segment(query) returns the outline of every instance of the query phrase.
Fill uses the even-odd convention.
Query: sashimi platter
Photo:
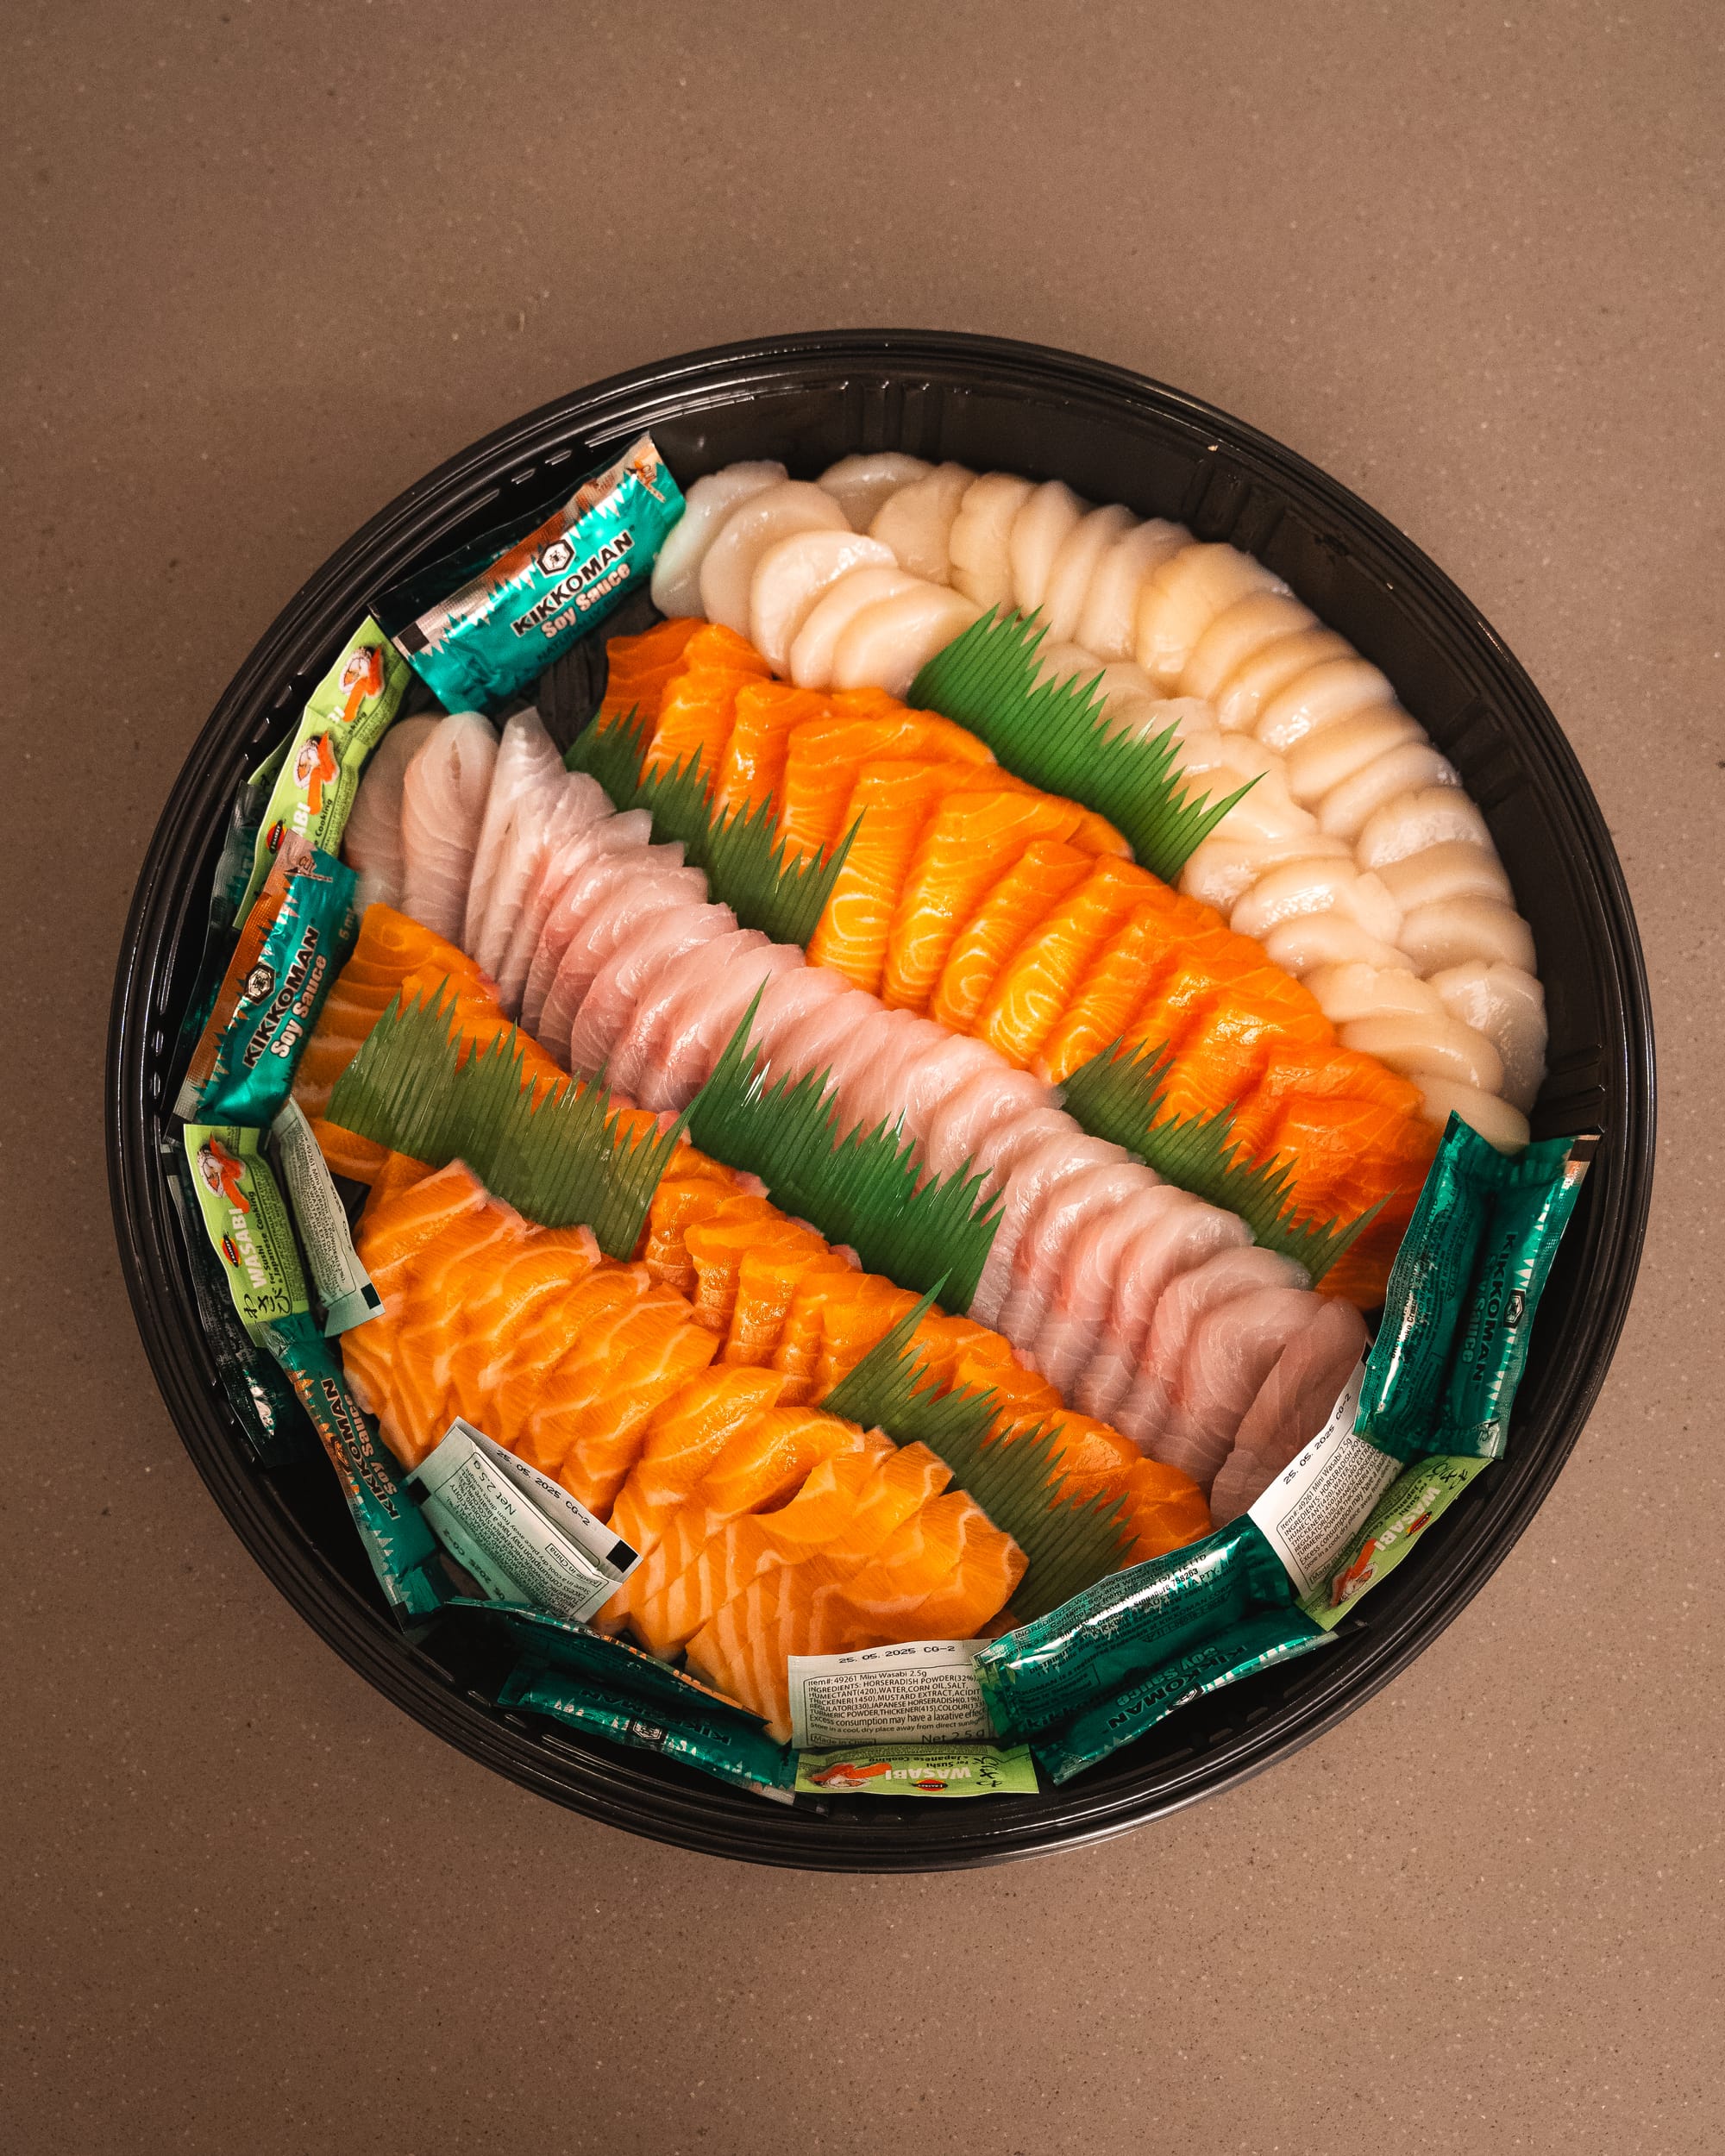
[[[796,439],[727,459],[681,423],[616,439],[367,589],[227,799],[201,961],[182,978],[156,1151],[235,1455],[249,1473],[321,1477],[380,1625],[549,1756],[668,1777],[678,1799],[822,1823],[932,1816],[952,1800],[1032,1825],[1204,1711],[1371,1627],[1361,1604],[1515,1456],[1516,1398],[1564,1232],[1614,1140],[1605,1113],[1552,1115],[1542,953],[1490,815],[1385,670],[1252,544],[1032,465],[994,469],[894,444],[812,458]]]

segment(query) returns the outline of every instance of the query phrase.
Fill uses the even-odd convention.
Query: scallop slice
[[[1320,837],[1316,818],[1293,799],[1289,790],[1283,761],[1248,736],[1218,733],[1220,750],[1209,793],[1221,796],[1250,781],[1250,791],[1215,824],[1215,834],[1224,837],[1289,842],[1299,839],[1308,847]]]
[[[1199,638],[1180,680],[1182,693],[1214,699],[1224,682],[1258,652],[1282,637],[1311,630],[1318,625],[1314,614],[1288,592],[1256,590],[1222,611]]]
[[[1098,678],[1104,671],[1104,663],[1093,654],[1071,641],[1057,641],[1045,636],[1037,648],[1034,673],[1037,685],[1050,685],[1075,680],[1085,685]]]
[[[1057,554],[1048,579],[1043,605],[1051,638],[1064,639],[1075,636],[1094,575],[1104,555],[1134,525],[1131,511],[1118,504],[1091,510],[1072,528]]]
[[[1342,843],[1305,833],[1287,840],[1245,840],[1210,835],[1195,849],[1180,877],[1180,890],[1227,915],[1262,879],[1289,863],[1313,866],[1326,862],[1352,870],[1348,850]]]
[[[923,665],[976,620],[980,610],[962,594],[938,584],[922,583],[863,607],[852,617],[835,643],[831,683],[836,690],[876,686],[902,699]]]
[[[1342,785],[1375,759],[1405,743],[1424,742],[1424,734],[1417,721],[1398,706],[1385,704],[1368,706],[1308,735],[1288,752],[1289,783],[1296,799],[1309,805],[1320,805],[1336,787]]]
[[[1403,912],[1447,899],[1484,898],[1513,906],[1513,893],[1508,877],[1493,849],[1465,839],[1444,841],[1394,862],[1384,863],[1377,872]]]
[[[951,582],[950,535],[959,508],[976,475],[958,463],[944,463],[886,498],[869,526],[869,536],[888,547],[900,564],[911,573],[941,586]]]
[[[1085,513],[1083,501],[1062,482],[1052,479],[1033,489],[1015,516],[1008,539],[1013,602],[1019,611],[1028,614],[1043,606],[1057,555]]]
[[[1188,545],[1148,577],[1139,594],[1135,627],[1135,655],[1145,670],[1170,691],[1176,686],[1201,637],[1220,614],[1254,592],[1286,592],[1286,586],[1253,557],[1227,544]]]
[[[696,480],[687,492],[684,511],[661,548],[651,578],[650,592],[654,605],[668,617],[692,617],[700,612],[699,578],[702,560],[728,515],[747,499],[787,480],[786,467],[775,461],[737,462]]]
[[[1030,481],[1008,473],[992,473],[980,477],[964,494],[949,535],[952,585],[983,609],[1009,605],[1013,596],[1009,542],[1015,518],[1035,489]]]
[[[1237,932],[1261,940],[1283,921],[1303,915],[1334,912],[1345,913],[1372,937],[1388,944],[1396,943],[1402,917],[1378,878],[1361,874],[1351,862],[1310,857],[1289,861],[1264,875],[1232,910],[1228,924]]]
[[[1183,768],[1205,769],[1223,761],[1224,743],[1209,706],[1199,699],[1148,699],[1135,691],[1113,699],[1104,710],[1111,730],[1139,740],[1152,740],[1173,729],[1176,757]]]
[[[1508,906],[1486,899],[1450,899],[1414,908],[1404,916],[1397,942],[1416,970],[1426,976],[1475,962],[1510,966],[1532,975],[1537,968],[1533,936],[1524,918]]]
[[[761,492],[732,510],[707,549],[699,569],[701,605],[707,617],[746,637],[750,624],[750,590],[756,566],[769,546],[794,534],[819,530],[849,530],[844,512],[833,497],[810,482],[785,481]]]
[[[1502,1096],[1523,1113],[1531,1109],[1545,1075],[1547,1033],[1543,987],[1536,978],[1517,968],[1476,961],[1434,974],[1426,984],[1451,1016],[1485,1035],[1496,1048],[1503,1066]]]
[[[1354,961],[1318,967],[1306,975],[1304,982],[1332,1024],[1339,1026],[1357,1021],[1389,1016],[1441,1017],[1446,1010],[1435,988],[1408,969],[1377,967]]]
[[[1214,697],[1219,721],[1225,730],[1252,730],[1265,703],[1308,668],[1331,660],[1353,656],[1351,648],[1337,633],[1319,626],[1277,639],[1257,651],[1223,681]]]
[[[1131,659],[1135,648],[1137,603],[1145,578],[1190,542],[1190,534],[1181,525],[1154,517],[1126,531],[1107,551],[1095,567],[1076,629],[1078,642],[1106,659]]]
[[[1318,808],[1320,825],[1325,831],[1352,842],[1371,816],[1400,794],[1432,787],[1459,788],[1459,775],[1428,742],[1409,742],[1388,750],[1327,793]]]
[[[1370,934],[1355,921],[1340,913],[1307,914],[1283,922],[1263,939],[1267,956],[1284,970],[1302,980],[1320,968],[1356,962],[1380,971],[1400,970],[1412,973],[1411,962],[1402,950]]]
[[[925,460],[895,451],[850,455],[837,461],[823,473],[816,483],[837,500],[854,530],[865,534],[889,494],[921,479],[932,468]]]
[[[888,547],[873,538],[850,530],[824,529],[794,533],[768,546],[756,561],[750,590],[750,640],[777,674],[786,672],[792,642],[822,593],[853,570],[863,567],[896,567],[894,556]]]
[[[1367,821],[1356,840],[1355,854],[1363,867],[1377,869],[1447,840],[1469,840],[1489,849],[1492,843],[1482,815],[1466,794],[1456,788],[1435,787],[1399,795],[1379,809]]]
[[[1433,1077],[1496,1095],[1503,1081],[1502,1063],[1496,1050],[1486,1035],[1440,1011],[1438,1014],[1392,1013],[1348,1022],[1339,1030],[1343,1046],[1372,1056],[1391,1069],[1418,1081]]]
[[[1515,1155],[1525,1148],[1531,1135],[1526,1116],[1509,1102],[1471,1087],[1434,1077],[1417,1079],[1427,1116],[1441,1126],[1453,1112],[1502,1153]]]
[[[798,686],[823,689],[830,686],[834,653],[839,637],[856,614],[878,601],[918,587],[920,581],[900,568],[881,566],[854,569],[821,594],[805,618],[792,643],[788,656],[789,676]]]
[[[1260,740],[1286,753],[1302,739],[1371,705],[1395,703],[1393,688],[1383,673],[1356,655],[1332,660],[1309,668],[1264,703],[1254,730]]]

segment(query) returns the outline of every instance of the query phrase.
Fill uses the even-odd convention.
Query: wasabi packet
[[[312,1030],[330,986],[357,939],[354,870],[291,833],[282,840],[267,877],[244,924],[175,1101],[174,1112],[184,1119],[262,1125],[272,1122],[288,1097],[298,1055]]]
[[[355,1250],[347,1214],[308,1119],[291,1096],[284,1102],[270,1125],[273,1160],[285,1186],[310,1272],[326,1337],[334,1337],[381,1313],[384,1303]]]
[[[920,1745],[867,1745],[799,1752],[794,1788],[797,1793],[820,1796],[850,1794],[890,1798],[961,1798],[992,1795],[1036,1795],[1040,1787],[1031,1749],[1024,1745],[1002,1747],[987,1744],[932,1743]]]
[[[477,542],[386,597],[378,611],[393,628],[395,647],[448,711],[491,709],[533,682],[568,647],[607,617],[632,589],[645,584],[665,538],[683,511],[683,497],[649,435],[642,435],[618,461],[586,479],[566,504],[522,536],[518,521],[495,530],[475,576]],[[423,606],[427,588],[440,589],[440,604]]]
[[[1245,1514],[1198,1543],[1116,1575],[978,1652],[976,1670],[995,1728],[1031,1740],[1038,1763],[1059,1783],[1141,1734],[1182,1704],[1325,1644],[1369,1588],[1388,1574],[1502,1446],[1535,1311],[1597,1138],[1546,1141],[1513,1158],[1499,1154],[1452,1116],[1393,1269],[1380,1334],[1323,1428]]]
[[[248,1126],[186,1124],[182,1138],[209,1244],[222,1263],[234,1309],[248,1336],[271,1356],[284,1372],[334,1466],[379,1583],[392,1606],[405,1617],[429,1614],[448,1599],[447,1576],[437,1543],[356,1401],[312,1318],[289,1213],[262,1150],[262,1132]]]
[[[375,621],[367,619],[356,630],[334,665],[312,692],[295,733],[281,755],[267,803],[260,817],[247,881],[235,912],[241,919],[264,885],[285,838],[292,836],[330,856],[336,852],[358,787],[364,763],[396,716],[412,674]]]

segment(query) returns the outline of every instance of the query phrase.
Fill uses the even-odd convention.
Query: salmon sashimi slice
[[[869,1645],[925,1638],[972,1637],[1006,1605],[1027,1569],[1027,1560],[1011,1537],[994,1526],[968,1492],[950,1491],[929,1501],[890,1536],[874,1557],[831,1595],[812,1627],[814,1636],[810,1652],[847,1652]]]
[[[857,1271],[845,1275],[820,1275],[804,1284],[815,1309],[817,1332],[812,1366],[807,1369],[808,1398],[820,1401],[915,1306],[918,1297],[882,1277]],[[773,1366],[786,1369],[791,1383],[795,1385],[807,1344],[806,1319],[799,1319],[801,1292],[793,1300]]]
[[[912,758],[883,758],[862,763],[838,821],[841,832],[856,828],[854,838],[808,950],[809,963],[839,970],[856,987],[877,993],[883,976],[892,920],[919,837],[936,804],[948,793],[975,781],[976,766]]]
[[[797,1287],[809,1275],[850,1274],[858,1269],[852,1259],[831,1250],[812,1231],[804,1230],[802,1240],[761,1244],[744,1252],[737,1270],[735,1299],[721,1358],[726,1364],[765,1366],[773,1361]]]
[[[643,1557],[656,1546],[665,1526],[736,1432],[778,1404],[783,1382],[777,1373],[758,1368],[710,1368],[662,1404],[649,1420],[640,1453],[612,1510],[609,1525]]]
[[[530,1438],[536,1418],[548,1408],[551,1382],[565,1355],[593,1343],[601,1353],[614,1332],[653,1286],[643,1267],[605,1260],[574,1286],[568,1294],[544,1305],[522,1326],[499,1360],[488,1411],[494,1425],[486,1431],[496,1441],[553,1475],[561,1452],[547,1460],[536,1456]]]
[[[715,805],[730,812],[762,805],[781,793],[787,741],[792,730],[807,721],[831,715],[834,706],[824,694],[775,680],[751,681],[737,693],[731,730],[718,766],[713,796]]]
[[[1073,805],[1033,791],[1013,792],[999,787],[954,793],[934,810],[919,839],[892,924],[881,996],[889,1007],[924,1010],[946,966],[959,931],[1005,871],[1038,840],[1067,841],[1076,828],[1081,812]]]
[[[994,766],[991,752],[974,736],[948,719],[900,705],[890,715],[860,715],[842,708],[827,717],[809,719],[794,728],[787,736],[777,828],[790,856],[810,856],[831,849],[848,828],[844,818],[862,765],[885,759]]]
[[[1104,1050],[1126,1037],[1133,1016],[1176,962],[1182,933],[1163,907],[1154,902],[1137,906],[1101,949],[1031,1065],[1037,1074],[1056,1085]]]
[[[1032,844],[987,893],[954,939],[929,1006],[930,1016],[957,1032],[970,1033],[1001,968],[1026,937],[1093,871],[1094,857],[1070,843],[1041,839]]]
[[[734,723],[736,699],[742,688],[768,675],[767,662],[742,638],[721,624],[705,624],[690,636],[682,655],[683,663],[665,687],[643,764],[643,774],[687,765],[698,753],[702,772],[711,784],[718,769]]]
[[[767,1219],[773,1210],[763,1198],[741,1189],[734,1181],[683,1172],[674,1161],[650,1201],[642,1247],[642,1261],[653,1279],[693,1298],[698,1277],[686,1244],[687,1230],[699,1223],[723,1219]]]
[[[755,1250],[771,1248],[804,1251],[814,1257],[826,1247],[815,1232],[769,1207],[759,1215],[743,1213],[690,1223],[684,1233],[685,1245],[696,1277],[692,1307],[695,1320],[724,1340],[730,1330],[737,1297],[739,1270],[746,1255]]]
[[[655,1410],[707,1369],[717,1346],[713,1334],[692,1322],[680,1298],[655,1308],[643,1302],[618,1329],[603,1366],[590,1380],[567,1357],[554,1382],[561,1395],[553,1417],[539,1426],[543,1436],[554,1423],[557,1437],[568,1436],[556,1475],[563,1486],[600,1520],[605,1520],[643,1445],[647,1426]]]
[[[480,1279],[467,1304],[467,1330],[451,1357],[447,1381],[451,1410],[486,1432],[493,1390],[505,1368],[511,1343],[545,1302],[567,1294],[600,1262],[601,1253],[590,1229],[578,1227],[534,1230],[513,1257]]]
[[[1079,821],[1072,835],[1070,843],[1094,857],[1112,857],[1129,861],[1132,858],[1132,847],[1123,834],[1099,813],[1081,806]]]
[[[390,1398],[380,1414],[380,1426],[398,1457],[410,1467],[418,1463],[448,1432],[444,1371],[463,1322],[459,1303],[451,1299],[462,1280],[518,1247],[522,1239],[519,1215],[490,1197],[479,1211],[461,1215],[419,1252],[403,1294],[392,1355]]]
[[[1026,1067],[1041,1050],[1104,947],[1157,881],[1132,863],[1106,857],[1096,862],[1088,875],[1032,928],[1002,968],[975,1021],[974,1030],[1018,1069]]]
[[[1212,1531],[1211,1514],[1202,1489],[1180,1470],[1141,1455],[1128,1470],[1120,1526],[1132,1537],[1121,1564],[1135,1565],[1192,1543]]]
[[[1226,930],[1202,932],[1182,944],[1173,962],[1151,981],[1141,1003],[1127,1022],[1126,1039],[1157,1050],[1171,1049],[1176,1052],[1184,1036],[1199,1018],[1214,1006],[1231,976]]]
[[[699,618],[680,617],[662,622],[639,636],[611,637],[606,644],[607,686],[593,723],[601,728],[636,712],[650,723],[656,721],[666,686],[684,664],[687,647],[702,624]]]
[[[385,1303],[380,1313],[342,1338],[342,1357],[361,1407],[379,1420],[393,1450],[399,1426],[394,1407],[395,1370],[402,1320],[411,1306],[412,1277],[421,1255],[457,1222],[483,1214],[489,1194],[462,1163],[455,1163],[436,1174],[423,1174],[404,1186],[399,1156],[390,1156],[386,1168],[392,1180],[368,1199],[355,1239],[357,1250]]]
[[[336,1083],[390,1003],[411,977],[433,993],[445,981],[457,990],[476,993],[481,1002],[492,1000],[490,979],[459,947],[388,906],[374,904],[365,910],[353,953],[329,990],[318,1023],[301,1052],[295,1073],[294,1097],[310,1120],[322,1117]]]

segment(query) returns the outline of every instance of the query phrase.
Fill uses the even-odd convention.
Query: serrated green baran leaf
[[[1161,1119],[1172,1061],[1172,1051],[1114,1041],[1063,1081],[1065,1109],[1091,1135],[1126,1146],[1171,1182],[1243,1218],[1259,1244],[1294,1258],[1306,1268],[1314,1283],[1322,1278],[1376,1217],[1384,1199],[1351,1221],[1301,1219],[1291,1194],[1294,1167],[1287,1162],[1253,1163],[1233,1138],[1233,1109],[1213,1116]]]
[[[447,981],[434,997],[392,1002],[336,1084],[326,1112],[329,1120],[372,1141],[439,1168],[460,1159],[498,1196],[530,1220],[548,1227],[586,1225],[607,1257],[632,1257],[654,1194],[681,1136],[686,1118],[662,1132],[630,1133],[621,1127],[608,1091],[599,1082],[528,1082],[517,1028],[461,1059],[461,1043]]]
[[[911,705],[938,712],[976,733],[1007,769],[1049,792],[1099,811],[1126,837],[1139,864],[1172,884],[1195,849],[1256,780],[1218,800],[1186,793],[1176,758],[1177,728],[1140,741],[1109,728],[1095,678],[1038,683],[1035,655],[1047,632],[1038,615],[988,613],[926,663],[906,694]]]
[[[683,843],[686,859],[706,873],[712,897],[731,907],[742,926],[762,931],[775,941],[805,946],[813,935],[856,836],[856,825],[829,855],[787,859],[787,841],[774,839],[777,807],[771,795],[756,805],[726,813],[713,809],[699,752],[672,769],[643,773],[651,723],[634,710],[604,728],[588,726],[565,756],[568,768],[593,774],[618,810],[645,809],[653,818],[656,838]]]
[[[944,1282],[950,1307],[969,1309],[1000,1218],[998,1201],[982,1200],[982,1178],[958,1172],[920,1183],[917,1146],[886,1123],[840,1133],[825,1072],[764,1081],[750,1036],[761,994],[758,991],[688,1112],[691,1142],[724,1164],[760,1175],[776,1206],[814,1225],[829,1242],[855,1248],[863,1267],[919,1294]]]

